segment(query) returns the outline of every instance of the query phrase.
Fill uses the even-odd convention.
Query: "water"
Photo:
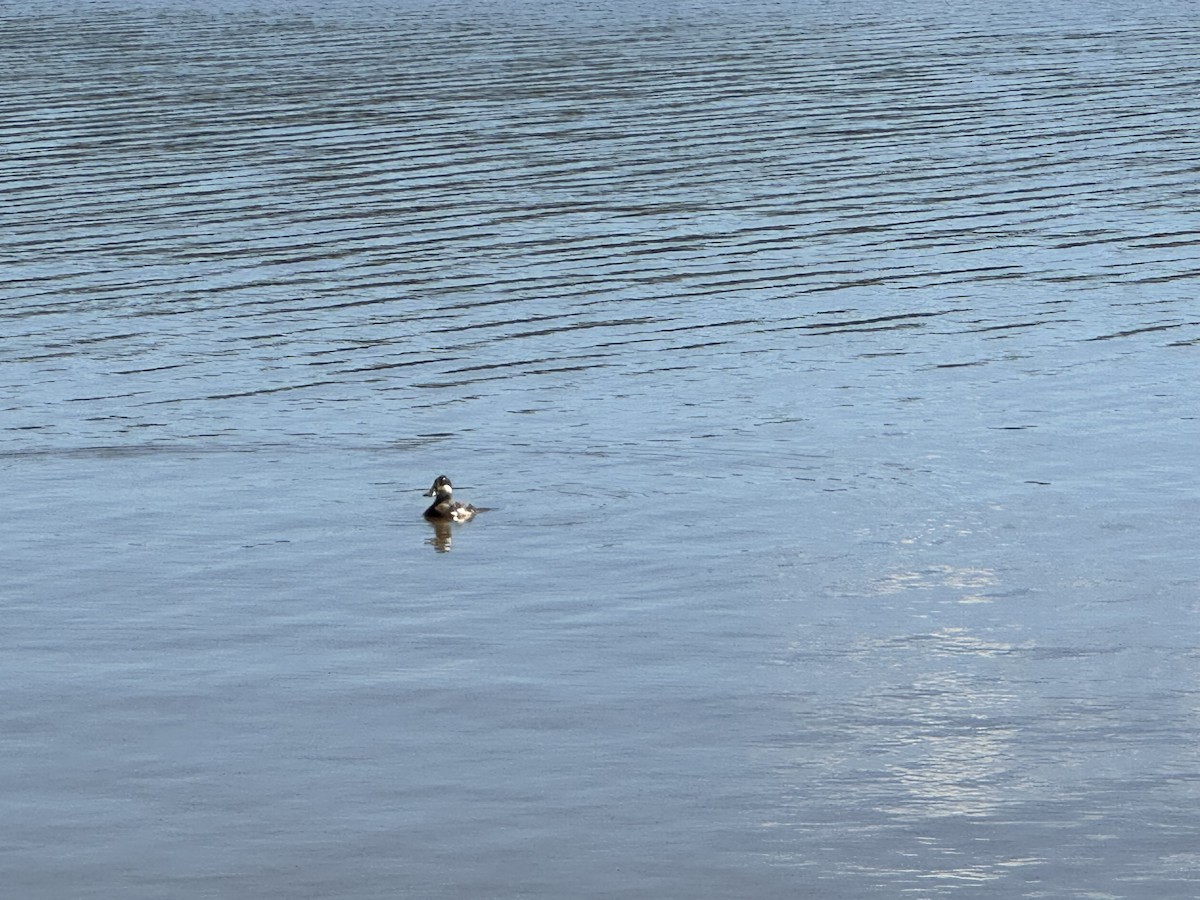
[[[1187,4],[778,4],[554,5],[138,3],[24,3],[1,17],[0,473],[6,514],[0,521],[0,873],[12,897],[935,897],[1190,897],[1200,888],[1200,623],[1195,388],[1200,370],[1197,26]],[[441,535],[421,519],[422,493],[442,471],[487,514]]]

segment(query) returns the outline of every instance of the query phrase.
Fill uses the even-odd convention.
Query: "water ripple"
[[[401,16],[380,23],[346,10],[324,31],[302,17],[224,10],[206,16],[142,11],[5,15],[3,110],[6,255],[3,354],[11,383],[54,384],[73,401],[138,417],[137,405],[242,399],[338,386],[366,397],[383,379],[406,394],[494,379],[489,396],[553,374],[663,373],[662,352],[686,353],[694,365],[714,364],[730,351],[773,354],[790,367],[783,336],[825,338],[827,351],[862,360],[902,359],[913,351],[975,358],[937,366],[979,365],[1010,353],[959,344],[971,334],[1020,339],[1027,355],[1067,342],[1164,335],[1177,348],[1195,344],[1191,317],[1148,320],[1112,290],[1181,290],[1200,273],[1194,170],[1196,109],[1195,31],[1139,22],[1074,32],[963,28],[775,18],[750,5],[736,33],[699,19],[560,23],[537,35],[517,27],[465,28],[449,8],[416,28]],[[1024,297],[1090,305],[1089,315],[1044,314]],[[834,340],[906,332],[905,347],[836,345]],[[19,401],[23,430],[50,414],[36,390]],[[322,356],[332,379],[299,378],[287,361]],[[59,366],[78,359],[101,389],[75,387]],[[837,318],[822,314],[820,296],[846,297]],[[719,340],[688,340],[695,329],[723,331]],[[137,378],[137,389],[114,389],[115,381]]]

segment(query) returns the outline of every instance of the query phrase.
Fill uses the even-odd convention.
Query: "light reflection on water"
[[[0,864],[20,896],[781,896],[946,895],[969,885],[1003,895],[1166,896],[1196,884],[1197,718],[1197,343],[1196,32],[1190,9],[1172,4],[979,8],[674,4],[658,10],[457,4],[190,7],[149,1],[125,6],[28,4],[3,14],[0,409],[5,636],[0,668],[5,816]],[[487,515],[440,531],[421,520],[421,490],[445,471]]]

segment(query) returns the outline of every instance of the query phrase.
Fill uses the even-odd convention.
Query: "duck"
[[[444,475],[439,475],[424,496],[435,497],[434,502],[424,511],[424,516],[427,520],[440,521],[466,522],[473,518],[480,510],[469,504],[453,501],[452,496],[453,487],[450,479]]]

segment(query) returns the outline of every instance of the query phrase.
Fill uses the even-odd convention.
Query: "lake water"
[[[33,1],[0,9],[0,486],[0,880],[11,898],[946,897],[1186,898],[1200,894],[1200,410],[1200,32],[1192,3],[688,2],[335,4]],[[441,533],[422,520],[423,490],[442,472],[486,514]]]

